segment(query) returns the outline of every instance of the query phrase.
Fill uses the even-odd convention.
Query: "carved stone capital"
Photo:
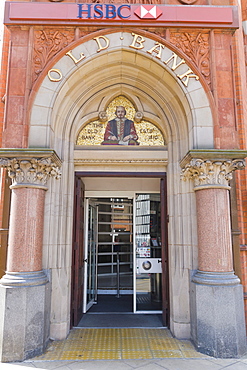
[[[229,182],[232,178],[232,171],[243,168],[245,165],[245,160],[241,159],[222,161],[216,161],[197,159],[193,159],[186,166],[182,171],[183,180],[192,179],[194,180],[195,191],[198,188],[211,186],[216,187],[224,187],[229,188]]]
[[[206,158],[206,151],[190,151],[181,163],[182,171],[181,176],[184,181],[191,179],[194,180],[194,189],[197,190],[205,188],[223,188],[230,189],[229,182],[232,178],[232,172],[238,169],[243,169],[245,166],[245,162],[244,157],[246,156],[246,152],[241,151],[237,151],[237,157],[243,157],[241,158],[230,159],[231,154],[234,154],[233,151],[215,151],[214,154],[215,154],[213,159],[212,156],[213,151],[208,152],[208,158]],[[195,154],[199,155],[195,158]],[[199,157],[200,153],[202,155]]]
[[[0,167],[7,168],[9,176],[12,180],[11,188],[22,187],[36,187],[40,188],[47,189],[46,184],[49,178],[52,177],[59,179],[61,176],[61,170],[60,172],[61,162],[57,156],[54,151],[49,150],[39,151],[25,149],[8,151],[10,150],[6,149],[0,151]]]

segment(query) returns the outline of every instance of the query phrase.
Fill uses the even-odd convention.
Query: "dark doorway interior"
[[[118,313],[122,312],[131,313],[133,312],[133,297],[130,293],[130,295],[123,295],[118,298],[114,295],[100,295],[99,293],[98,297],[97,304],[93,305],[88,312],[89,313]]]

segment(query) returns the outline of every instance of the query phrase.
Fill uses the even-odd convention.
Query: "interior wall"
[[[122,192],[126,191],[131,192],[160,192],[160,179],[156,178],[124,178],[94,177],[93,178],[87,177],[82,177],[82,180],[85,186],[85,192],[89,191],[108,192]]]

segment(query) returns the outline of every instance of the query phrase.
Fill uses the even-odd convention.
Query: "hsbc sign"
[[[119,6],[112,4],[87,4],[78,4],[78,19],[114,19],[116,18],[125,19],[131,18],[132,12],[131,5],[125,4]],[[141,19],[156,19],[162,14],[162,10],[155,5],[140,5],[134,10],[134,14]]]
[[[85,3],[75,4],[77,3],[45,2],[15,2],[7,1],[5,4],[5,14],[4,25],[19,24],[29,24],[33,25],[37,24],[68,25],[80,25],[91,26],[92,24],[99,25],[108,25],[117,26],[122,25],[135,26],[152,25],[152,27],[177,27],[181,26],[196,27],[223,28],[229,28],[234,29],[238,28],[238,10],[237,6],[207,6],[169,5],[139,4]]]

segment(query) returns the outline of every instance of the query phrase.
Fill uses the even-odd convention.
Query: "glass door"
[[[136,194],[135,201],[135,266],[134,289],[134,312],[161,313],[162,311],[162,269],[161,246],[161,210],[160,193],[151,193],[149,194]]]
[[[98,210],[98,294],[113,294],[118,296],[124,294],[133,294],[133,289],[132,283],[133,281],[133,261],[132,257],[133,253],[133,232],[132,199],[124,198],[97,198]]]
[[[87,199],[87,210],[86,219],[87,231],[86,229],[85,257],[84,261],[85,267],[85,276],[84,280],[86,284],[84,291],[84,303],[83,312],[86,312],[97,300],[97,234],[98,216],[98,212],[97,207],[93,201]]]

